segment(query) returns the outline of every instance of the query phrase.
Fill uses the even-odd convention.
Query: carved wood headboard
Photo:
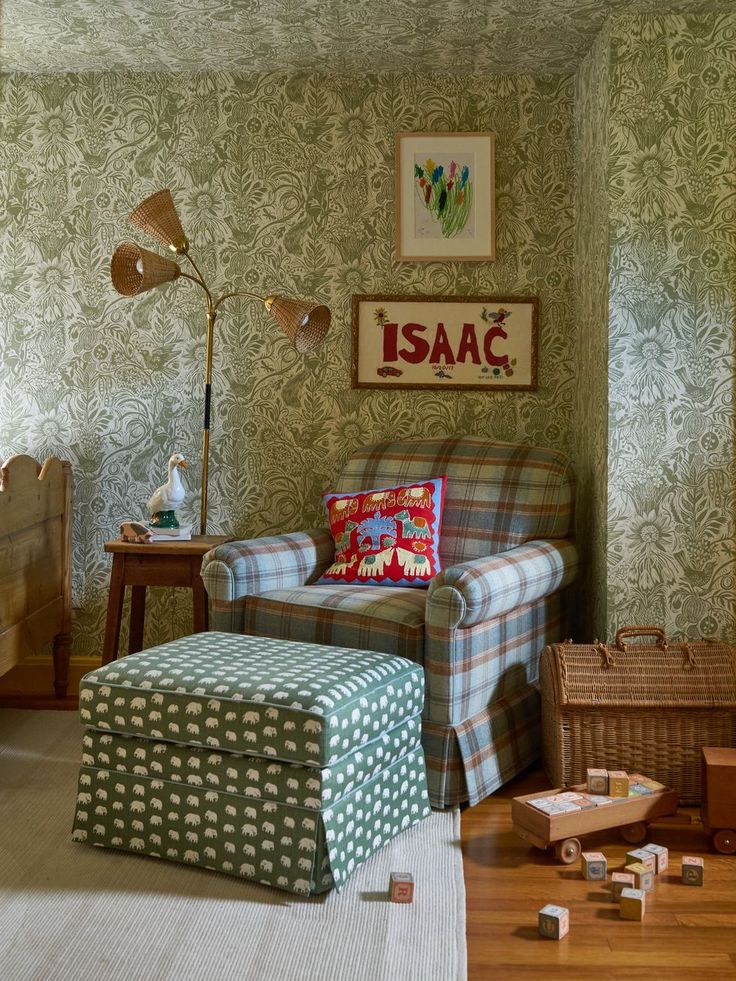
[[[66,695],[71,636],[71,569],[72,481],[70,464],[53,457],[47,459],[42,466],[29,456],[17,455],[6,460],[0,471],[0,676],[10,670],[24,657],[42,652],[49,644],[53,644],[54,686],[58,697]]]

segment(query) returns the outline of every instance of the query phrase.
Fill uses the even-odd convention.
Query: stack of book
[[[146,522],[146,526],[152,534],[151,541],[155,542],[176,541],[186,541],[191,540],[192,525],[181,525],[177,528],[159,527]]]

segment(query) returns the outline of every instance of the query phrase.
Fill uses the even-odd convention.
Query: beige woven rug
[[[466,976],[465,901],[458,811],[438,813],[398,837],[355,873],[342,893],[309,900],[218,874],[161,861],[74,844],[70,841],[81,733],[76,713],[0,710],[0,977],[5,981],[228,981],[464,981]],[[391,870],[413,872],[416,884],[415,902],[409,907],[389,903],[385,895]]]

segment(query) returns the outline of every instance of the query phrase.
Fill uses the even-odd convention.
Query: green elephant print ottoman
[[[399,656],[216,632],[192,635],[124,658],[88,673],[80,682],[80,715],[85,728],[72,839],[93,845],[126,850],[217,870],[302,894],[314,894],[341,887],[352,872],[384,843],[430,814],[423,752],[420,739],[424,687],[423,668]]]

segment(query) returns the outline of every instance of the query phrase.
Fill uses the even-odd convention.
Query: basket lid
[[[605,645],[564,643],[553,645],[552,671],[556,674],[560,704],[603,707],[632,706],[665,708],[686,707],[697,708],[736,707],[736,648],[716,640],[690,643]]]

